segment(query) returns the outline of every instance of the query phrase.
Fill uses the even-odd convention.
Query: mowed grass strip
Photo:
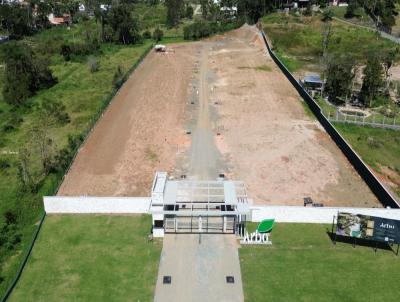
[[[61,216],[47,216],[44,224],[27,265],[9,301],[152,301],[157,277],[159,260],[162,247],[161,241],[148,242],[147,237],[151,227],[151,217],[146,215],[138,216],[103,216],[83,215],[75,216],[61,215]]]
[[[357,246],[353,248],[351,244],[339,243],[333,245],[325,230],[331,226],[312,224],[277,224],[272,233],[273,246],[251,246],[239,248],[241,268],[245,297],[245,301],[314,301],[395,301],[399,298],[398,283],[398,273],[400,269],[400,258],[390,251],[380,250],[375,254],[373,248]]]

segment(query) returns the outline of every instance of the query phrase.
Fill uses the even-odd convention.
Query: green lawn
[[[136,301],[152,301],[157,277],[159,260],[162,247],[161,241],[148,242],[147,237],[151,227],[151,217],[146,215],[140,216],[93,216],[89,215],[73,216],[47,216],[27,265],[9,301]]]
[[[326,228],[331,226],[304,224],[278,224],[274,229],[272,235],[273,246],[253,246],[243,247],[239,250],[245,300],[250,302],[265,301],[292,301],[296,302],[305,301],[395,301],[399,298],[398,291],[399,282],[397,277],[400,269],[400,258],[388,250],[378,250],[376,255],[372,248],[358,246],[354,248],[348,244],[342,243],[332,244],[326,232]]]

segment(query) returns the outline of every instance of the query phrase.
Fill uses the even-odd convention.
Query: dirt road
[[[91,134],[79,153],[59,191],[58,195],[127,196],[148,196],[150,192],[151,182],[156,170],[172,172],[177,153],[182,152],[190,145],[190,138],[185,134],[184,125],[184,113],[189,91],[189,84],[196,55],[197,44],[171,45],[172,52],[166,54],[151,52],[123,86]]]

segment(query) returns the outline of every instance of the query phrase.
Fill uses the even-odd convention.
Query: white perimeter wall
[[[264,219],[273,218],[278,222],[305,223],[332,223],[333,216],[337,216],[337,212],[344,212],[367,215],[400,220],[400,209],[365,208],[352,208],[320,207],[322,208],[314,207],[281,206],[251,206],[251,222],[259,222]]]
[[[115,213],[120,214],[143,213],[148,213],[151,201],[150,197],[76,197],[69,197],[53,196],[51,197],[44,197],[44,209],[47,214],[58,213],[74,214],[85,213]]]

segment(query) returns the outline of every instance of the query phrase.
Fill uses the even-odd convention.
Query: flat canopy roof
[[[153,184],[152,192],[157,193],[162,193],[164,192],[164,188],[167,181],[167,173],[165,172],[157,172]]]
[[[306,75],[304,78],[304,82],[310,83],[314,83],[323,84],[324,82],[320,77],[319,75]]]
[[[167,181],[164,196],[164,204],[172,205],[182,203],[197,203],[195,202],[204,203],[220,203],[231,205],[236,205],[240,202],[247,203],[247,195],[244,184],[243,182],[235,181],[194,181],[182,180],[180,181]]]

